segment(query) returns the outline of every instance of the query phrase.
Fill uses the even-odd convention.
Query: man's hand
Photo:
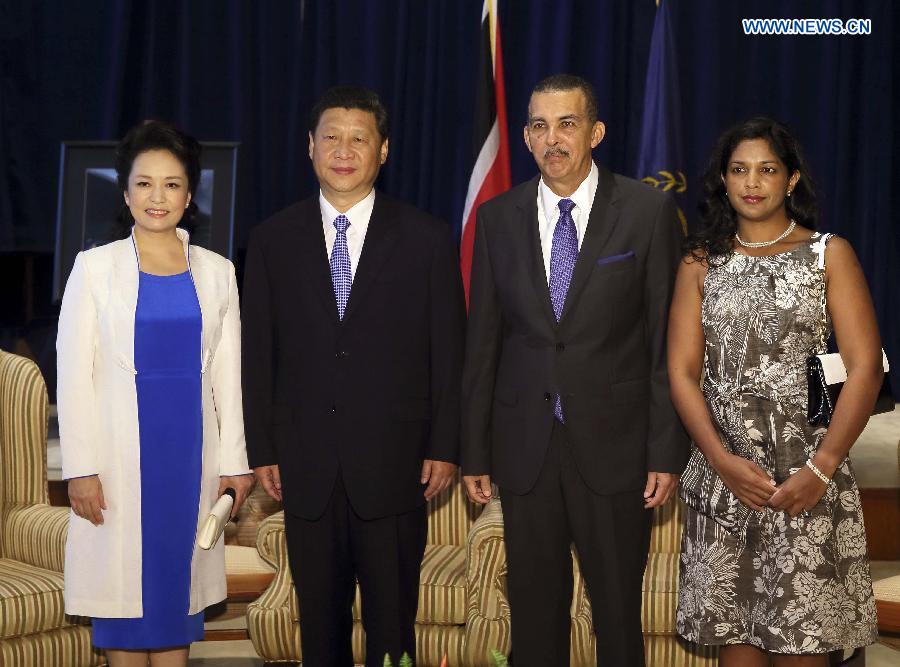
[[[647,482],[643,496],[645,501],[645,509],[651,509],[665,504],[673,495],[678,485],[679,476],[671,473],[666,473],[648,472]]]
[[[463,477],[464,482],[468,496],[474,502],[480,504],[487,504],[490,500],[492,496],[492,488],[490,475],[480,475],[468,476]]]
[[[807,467],[803,466],[782,483],[768,501],[768,506],[774,509],[786,511],[792,518],[807,510],[811,509],[819,502],[829,486],[823,482]]]
[[[220,476],[220,483],[217,495],[217,499],[223,494],[226,488],[233,488],[235,492],[235,497],[231,513],[230,518],[236,517],[241,506],[251,492],[255,483],[255,479],[253,474],[246,474],[234,476]]]
[[[76,515],[89,521],[96,526],[102,525],[104,521],[101,510],[107,509],[100,480],[98,475],[76,478],[68,480],[68,494],[71,507]]]
[[[280,474],[278,465],[256,467],[254,471],[256,478],[270,497],[280,502],[282,501]]]
[[[428,484],[424,494],[426,501],[444,491],[451,483],[457,467],[455,464],[441,461],[425,459],[423,463],[421,478],[421,484]]]

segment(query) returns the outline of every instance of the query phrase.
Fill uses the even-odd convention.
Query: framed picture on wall
[[[116,220],[124,202],[117,183],[115,167],[115,141],[66,141],[61,144],[53,287],[53,301],[60,301],[77,252],[102,245],[118,238]],[[232,259],[233,248],[235,183],[239,143],[234,142],[202,142],[200,185],[193,197],[198,209],[191,242]]]

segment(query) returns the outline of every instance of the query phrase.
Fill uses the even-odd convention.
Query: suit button
[[[552,399],[552,394],[548,392],[544,393],[543,397],[545,401],[551,401]]]
[[[559,352],[563,352],[565,349],[565,344],[561,342],[558,342],[556,346],[556,350]]]
[[[337,408],[336,410],[336,405],[332,405],[330,408],[330,413],[332,414],[336,414]]]
[[[349,355],[349,353],[345,351],[340,351],[336,352],[335,357],[339,359],[347,358]]]

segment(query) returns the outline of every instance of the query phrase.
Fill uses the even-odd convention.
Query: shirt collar
[[[361,231],[367,228],[374,207],[375,195],[374,187],[365,198],[358,202],[343,214],[350,220],[350,226],[347,232],[354,231]],[[320,188],[319,202],[323,221],[325,228],[334,231],[334,221],[337,216],[341,214],[325,197]]]
[[[592,160],[590,172],[571,196],[567,197],[575,203],[576,209],[581,212],[590,211],[599,180],[599,171],[596,165]],[[554,193],[541,177],[539,189],[541,203],[547,222],[556,220],[559,214],[558,203],[563,198]]]

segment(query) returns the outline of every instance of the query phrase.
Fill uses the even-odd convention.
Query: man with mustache
[[[492,483],[499,485],[504,517],[513,656],[515,666],[561,664],[569,654],[573,578],[570,551],[573,544],[592,600],[598,664],[633,667],[645,664],[641,626],[641,585],[649,544],[651,510],[671,498],[687,457],[687,439],[670,402],[666,365],[666,326],[675,273],[679,262],[681,231],[671,197],[595,165],[590,154],[605,136],[592,85],[577,76],[554,75],[534,86],[523,136],[541,175],[480,206],[477,215],[463,390],[462,470],[469,498],[480,504],[493,498]]]

